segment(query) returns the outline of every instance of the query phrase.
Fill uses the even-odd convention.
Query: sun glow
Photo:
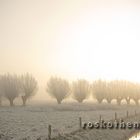
[[[55,74],[62,75],[71,78],[78,78],[82,77],[86,78],[90,80],[97,78],[114,79],[127,79],[135,81],[139,81],[139,77],[138,77],[140,69],[138,62],[140,59],[139,50],[140,42],[139,38],[140,26],[139,28],[140,20],[138,17],[138,10],[137,12],[133,9],[126,8],[125,10],[120,8],[119,11],[112,8],[108,9],[104,7],[101,12],[99,9],[95,9],[96,13],[87,13],[75,21],[71,21],[71,23],[62,25],[57,31],[53,37],[51,44],[52,48],[49,49],[49,56],[46,56],[46,65],[42,64],[46,67],[49,67],[51,72]]]
[[[43,1],[39,7],[37,2],[32,5],[32,2],[27,5],[25,1],[17,2],[13,5],[2,3],[3,7],[1,13],[4,13],[3,22],[2,36],[0,56],[1,73],[9,72],[10,71],[16,73],[30,72],[39,77],[40,81],[44,81],[46,82],[50,75],[55,75],[62,76],[68,79],[84,78],[90,80],[101,78],[104,79],[123,79],[136,81],[140,82],[139,74],[140,70],[139,60],[140,60],[139,50],[140,42],[140,12],[139,3],[137,0],[123,1],[110,0],[106,1],[101,0],[99,1],[87,1],[82,0],[80,1],[55,1],[56,3],[49,1]],[[7,6],[9,7],[7,11]],[[38,10],[35,8],[38,7]]]

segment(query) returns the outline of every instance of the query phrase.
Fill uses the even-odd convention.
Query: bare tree
[[[128,106],[130,104],[131,96],[131,95],[133,92],[133,83],[132,83],[128,81],[122,81],[123,89],[122,93],[122,97],[126,100]]]
[[[80,103],[82,103],[89,95],[90,88],[89,83],[85,80],[81,79],[75,82],[73,82],[72,93],[73,91],[73,98],[79,102]]]
[[[133,85],[131,97],[134,101],[136,105],[139,105],[140,93],[140,84],[137,83],[133,84]]]
[[[132,92],[131,87],[132,83],[129,82],[124,80],[115,80],[110,83],[110,87],[112,88],[112,94],[115,100],[116,99],[117,100],[117,104],[120,105],[121,105],[121,102],[124,98],[126,100],[127,104],[130,104],[130,93]]]
[[[102,103],[103,99],[106,99],[107,87],[106,81],[98,80],[96,81],[94,81],[92,85],[92,93],[93,97],[97,99],[98,103]]]
[[[106,94],[105,92],[106,96],[105,94],[107,102],[110,104],[113,99],[114,99],[114,95],[112,94],[114,89],[112,87],[110,82],[109,81],[106,85],[106,91],[105,89]]]
[[[112,89],[112,94],[114,98],[115,99],[116,99],[118,105],[121,105],[121,102],[124,97],[123,92],[123,87],[124,89],[122,81],[118,80],[113,80],[115,81],[111,81],[110,86],[111,86],[113,90]]]
[[[55,77],[51,77],[47,84],[46,93],[47,91],[50,95],[51,96],[56,99],[58,104],[61,104],[62,100],[64,99],[69,95],[70,91],[69,83],[64,79],[59,78]]]
[[[2,91],[4,95],[4,97],[8,99],[10,103],[10,106],[13,106],[14,104],[14,99],[19,96],[19,80],[17,76],[16,75],[12,75],[8,74],[7,75],[3,75],[1,78],[1,83]]]
[[[37,91],[37,82],[33,76],[27,73],[27,74],[21,76],[20,87],[21,87],[21,91],[23,94],[22,98],[23,104],[23,106],[25,106],[28,99],[35,95]]]

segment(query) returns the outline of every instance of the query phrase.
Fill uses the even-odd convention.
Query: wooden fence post
[[[82,119],[83,118],[79,117],[79,127],[81,130],[82,126]]]
[[[48,128],[48,139],[51,140],[51,125],[49,125]]]
[[[136,109],[135,111],[135,117],[137,114]]]
[[[115,111],[115,120],[117,120],[117,113]]]
[[[129,112],[127,110],[126,115],[127,119],[129,116]]]
[[[99,123],[101,123],[102,117],[100,114],[99,119]]]

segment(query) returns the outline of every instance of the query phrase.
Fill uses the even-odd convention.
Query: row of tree
[[[140,84],[136,83],[128,82],[130,81],[120,80],[116,80],[109,82],[98,80],[93,83],[92,88],[93,96],[95,96],[95,97],[100,104],[104,99],[106,99],[108,103],[112,103],[110,102],[115,99],[116,100],[118,105],[120,105],[122,100],[126,100],[127,104],[130,104],[130,101],[131,99],[138,105],[140,97]]]
[[[99,80],[95,81],[91,84],[89,84],[89,82],[85,80],[78,80],[72,83],[71,87],[68,82],[64,79],[59,78],[55,77],[52,77],[48,82],[46,91],[53,97],[57,100],[58,104],[60,104],[61,103],[63,99],[67,98],[70,94],[71,92],[72,97],[80,103],[82,103],[89,96],[91,92],[93,96],[96,100],[97,98],[98,103],[102,103],[103,99],[107,100],[108,103],[112,103],[110,102],[115,99],[116,100],[118,105],[120,105],[122,100],[126,99],[127,104],[131,104],[130,103],[131,98],[136,104],[137,105],[139,104],[140,94],[140,84],[127,81],[123,80],[116,80],[108,82],[106,81]]]
[[[25,105],[27,100],[34,95],[35,95],[35,94],[37,90],[37,82],[33,76],[27,73],[27,74],[20,76],[7,74],[5,75],[1,75],[0,78],[0,106],[2,103],[2,98],[4,97],[9,100],[10,105],[12,106],[14,105],[14,101],[16,97],[21,96],[22,102],[23,100],[23,105]]]
[[[91,84],[87,81],[83,79],[82,79],[75,81],[71,84],[66,80],[61,78],[55,77],[51,77],[48,82],[47,84],[46,91],[51,96],[56,99],[58,104],[60,104],[63,100],[71,95],[73,99],[77,100],[80,104],[81,103],[90,96],[91,92],[93,96],[96,100],[97,98],[98,103],[102,103],[104,99],[109,103],[111,103],[111,101],[115,99],[117,101],[118,105],[120,105],[122,100],[126,100],[127,104],[130,104],[130,100],[132,99],[138,105],[140,97],[140,84],[127,81],[119,80],[110,81],[110,82],[99,80],[95,81]],[[13,75],[8,74],[0,76],[0,104],[1,106],[2,98],[4,97],[9,100],[10,105],[13,106],[14,104],[14,100],[15,98],[20,96],[24,105],[26,105],[26,101],[33,96],[34,96],[37,91],[38,87],[36,79],[31,75],[27,73],[27,74],[21,76]]]

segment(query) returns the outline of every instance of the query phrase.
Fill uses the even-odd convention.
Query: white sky
[[[4,73],[8,72],[21,74],[26,72],[33,73],[43,87],[51,75],[56,75],[73,80],[73,79],[82,78],[92,80],[100,78],[105,79],[126,79],[140,82],[140,2],[136,0],[66,0],[0,0],[0,69],[0,73]]]

